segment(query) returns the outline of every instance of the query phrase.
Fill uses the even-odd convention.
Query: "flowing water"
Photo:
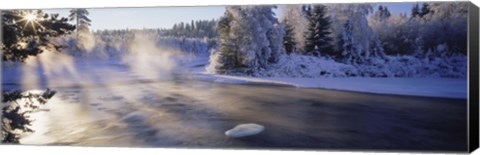
[[[314,89],[305,89],[282,86],[217,84],[192,80],[180,80],[176,81],[142,81],[119,83],[106,86],[90,86],[67,88],[57,88],[58,94],[45,106],[51,111],[35,113],[33,129],[37,131],[21,139],[23,144],[100,146],[163,147],[248,148],[356,149],[377,149],[388,150],[392,149],[431,150],[450,150],[457,151],[466,149],[466,100],[385,95]],[[249,137],[235,139],[226,137],[223,132],[241,123],[255,123],[263,125],[266,129],[260,134]]]
[[[35,112],[32,116],[35,120],[31,128],[36,131],[21,138],[21,144],[96,146],[211,148],[268,148],[291,149],[347,149],[352,150],[365,149],[398,150],[461,151],[467,150],[467,106],[465,99],[453,99],[374,94],[320,89],[309,89],[275,85],[255,84],[222,84],[202,81],[186,77],[176,77],[171,79],[157,80],[122,80],[103,83],[49,86],[58,92],[44,107],[50,111]],[[257,135],[241,138],[230,138],[225,136],[224,132],[242,123],[256,123],[264,126],[265,130]],[[8,88],[15,84],[3,82],[2,87]],[[124,74],[118,71],[118,76]]]

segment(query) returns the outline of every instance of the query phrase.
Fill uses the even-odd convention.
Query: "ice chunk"
[[[225,132],[225,135],[229,137],[236,138],[250,136],[258,134],[264,130],[264,126],[257,124],[250,123],[248,124],[242,124],[238,125],[231,129]]]

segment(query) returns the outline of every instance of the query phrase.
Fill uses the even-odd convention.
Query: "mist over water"
[[[59,92],[42,108],[49,109],[49,112],[39,112],[31,115],[35,120],[32,125],[33,133],[25,135],[20,141],[25,144],[97,144],[108,145],[108,141],[117,138],[135,141],[135,137],[123,135],[135,134],[127,130],[121,118],[142,108],[143,104],[136,96],[144,96],[144,91],[156,91],[137,87],[129,89],[121,89],[116,85],[123,82],[135,84],[139,80],[145,79],[163,81],[175,80],[172,75],[182,73],[182,69],[177,67],[179,61],[188,61],[188,59],[182,60],[182,51],[169,47],[163,47],[157,44],[157,40],[154,36],[143,33],[135,33],[132,38],[124,42],[117,40],[118,47],[127,47],[119,54],[121,59],[94,59],[74,56],[68,53],[83,52],[78,55],[101,53],[107,53],[106,49],[97,48],[96,46],[103,43],[90,35],[81,33],[78,42],[78,51],[59,52],[49,48],[37,56],[26,59],[25,64],[17,65],[9,69],[19,69],[21,76],[18,87],[28,92],[32,90],[50,88]],[[97,124],[107,119],[109,123],[104,126]],[[132,142],[124,142],[126,147]],[[95,135],[93,138],[87,135]],[[109,113],[104,111],[110,109]]]
[[[89,33],[80,33],[78,41],[78,51],[57,51],[53,48],[44,48],[44,52],[35,57],[30,57],[26,59],[25,64],[18,65],[22,73],[20,82],[22,89],[26,90],[49,87],[53,88],[59,86],[76,86],[85,84],[104,83],[111,81],[131,80],[140,79],[165,80],[171,80],[173,73],[177,74],[182,72],[182,69],[177,67],[180,61],[184,63],[189,60],[184,53],[175,48],[159,45],[155,36],[139,32],[133,34],[132,39],[121,41],[116,41],[117,49],[122,49],[119,47],[127,47],[122,51],[118,51],[119,59],[113,58],[109,58],[105,53],[112,52],[107,48],[100,48],[96,46],[104,44]],[[78,57],[70,53],[77,53],[77,55],[86,55],[90,54],[107,56],[104,58]],[[72,50],[72,47],[65,50]]]
[[[170,77],[172,72],[176,69],[177,64],[175,60],[174,61],[174,56],[180,54],[180,52],[172,48],[160,47],[156,44],[154,36],[150,36],[143,33],[136,33],[133,38],[132,42],[128,43],[128,52],[124,57],[123,55],[122,61],[129,66],[130,71],[144,77],[151,77],[155,79],[162,79]]]

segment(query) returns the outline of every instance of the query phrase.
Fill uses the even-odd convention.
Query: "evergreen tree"
[[[219,20],[217,27],[218,40],[219,44],[219,48],[217,53],[218,57],[215,61],[211,61],[213,68],[214,69],[216,73],[223,74],[227,73],[227,71],[232,69],[235,68],[241,67],[238,52],[238,47],[234,44],[232,39],[230,36],[230,31],[231,27],[230,25],[233,19],[233,15],[229,12],[227,11],[224,16],[222,16]],[[216,56],[213,53],[212,56]]]
[[[196,27],[195,26],[194,20],[191,20],[191,27],[192,31],[194,31]]]
[[[306,54],[311,54],[316,56],[320,56],[321,54],[326,55],[333,56],[333,46],[331,45],[332,39],[329,35],[330,35],[330,25],[331,23],[329,17],[326,16],[326,7],[323,5],[315,5],[313,7],[309,21],[309,25],[306,37],[305,38],[306,43],[305,44],[305,50]]]
[[[286,50],[290,53],[293,49],[297,53],[303,53],[305,45],[305,35],[307,31],[308,25],[309,24],[308,19],[306,13],[302,8],[307,6],[303,5],[304,6],[297,5],[285,5],[282,11],[282,15],[280,18],[281,24],[282,22],[285,27],[285,37],[292,37],[294,45],[294,49],[288,48],[291,49],[290,51]]]
[[[283,32],[272,10],[276,6],[231,6],[226,9],[227,13],[220,21],[217,29],[219,34],[219,41],[220,46],[218,50],[211,55],[209,71],[222,74],[239,73],[251,75],[256,75],[267,69],[270,65],[278,62],[281,55],[285,53],[282,42],[283,38]]]
[[[72,21],[76,20],[77,29],[77,33],[80,31],[89,31],[89,27],[91,24],[90,25],[91,20],[88,17],[89,13],[86,9],[82,9],[81,8],[77,9],[71,9],[70,11],[69,20]]]
[[[382,21],[381,22],[386,20],[387,19],[391,16],[391,14],[388,9],[388,7],[380,5],[379,4],[378,10],[374,13],[373,18],[378,21]]]
[[[190,24],[182,22],[178,23],[175,23],[172,28],[168,29],[164,29],[160,30],[162,34],[163,35],[167,36],[180,37],[201,38],[207,37],[208,38],[214,38],[216,35],[215,29],[217,22],[216,20],[200,20],[196,21],[192,20]],[[187,26],[182,26],[185,25]]]
[[[374,37],[371,43],[372,43],[371,47],[372,47],[370,52],[369,53],[369,57],[367,57],[367,60],[378,59],[385,59],[385,54],[384,49],[382,45],[381,41],[378,36],[374,36]]]
[[[294,35],[294,30],[292,26],[288,23],[286,23],[284,24],[285,28],[285,34],[283,40],[283,44],[287,54],[294,53],[295,53],[296,49],[296,45]]]
[[[421,10],[421,12],[419,14],[420,17],[423,17],[428,14],[432,12],[431,11],[429,7],[429,4],[427,3],[423,3]]]
[[[356,54],[354,52],[354,56],[358,55],[362,57],[354,57],[359,59],[361,59],[355,62],[366,62],[370,57],[372,51],[372,47],[376,35],[369,23],[368,19],[368,15],[373,11],[373,4],[338,4],[334,5],[329,5],[329,14],[332,18],[332,26],[331,28],[334,36],[338,36],[343,34],[345,30],[345,24],[348,19],[352,26],[351,31],[353,37]],[[334,58],[339,56],[335,56],[340,54],[342,47],[338,47],[338,43],[335,48],[338,52],[334,56]],[[335,37],[335,44],[339,42],[338,37]]]
[[[336,58],[341,61],[345,63],[353,63],[360,60],[359,57],[359,52],[355,44],[356,44],[353,35],[353,28],[354,28],[352,23],[349,19],[344,23],[343,28],[344,30],[338,37],[337,47],[340,47],[340,54]]]
[[[2,11],[3,44],[0,46],[2,53],[2,60],[19,61],[23,62],[27,57],[36,55],[48,50],[57,51],[65,47],[63,45],[59,45],[52,43],[50,38],[62,36],[70,33],[75,29],[75,25],[68,24],[68,18],[59,18],[59,14],[48,14],[44,13],[40,10],[36,11],[28,10],[12,10],[8,11]]]
[[[307,18],[310,18],[312,13],[312,6],[310,5],[302,5],[302,11]]]
[[[420,8],[418,3],[416,4],[415,4],[411,11],[411,18],[414,18],[419,16],[420,14]]]
[[[92,51],[95,46],[95,38],[91,33],[89,29],[90,24],[91,20],[88,18],[89,12],[85,9],[77,8],[79,9],[71,9],[70,11],[69,20],[72,21],[76,21],[76,40],[73,41],[74,50],[71,50],[72,54],[77,55],[82,55],[87,51]]]
[[[2,123],[1,126],[1,143],[17,144],[21,142],[19,140],[22,133],[31,132],[35,132],[30,127],[33,120],[30,118],[30,114],[39,111],[39,106],[47,103],[48,100],[55,95],[56,92],[48,89],[44,92],[39,94],[33,93],[29,93],[25,94],[24,92],[18,90],[14,91],[2,91],[2,117],[0,118]],[[19,100],[21,102],[26,102],[22,105],[19,104]]]

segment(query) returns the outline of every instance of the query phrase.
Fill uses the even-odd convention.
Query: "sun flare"
[[[24,15],[24,18],[25,20],[30,22],[36,20],[37,19],[36,15],[32,13],[27,13],[29,14]]]
[[[23,28],[24,29],[29,26],[30,26],[35,34],[38,32],[36,32],[38,27],[43,28],[43,27],[40,23],[40,18],[38,18],[38,14],[37,13],[28,11],[29,12],[25,12],[19,16],[22,18],[20,21],[25,21]]]

